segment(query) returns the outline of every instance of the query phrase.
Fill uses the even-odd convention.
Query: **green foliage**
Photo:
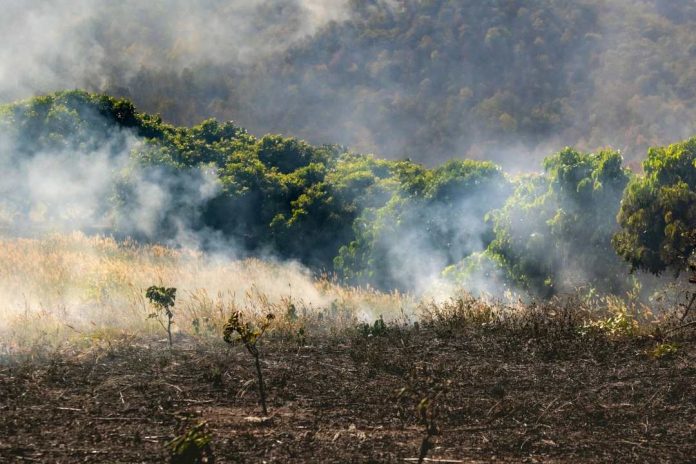
[[[211,445],[212,439],[211,435],[206,430],[207,423],[201,423],[187,430],[183,435],[177,437],[167,444],[170,451],[170,464],[210,464],[214,463],[214,458]]]
[[[176,288],[171,288],[152,286],[146,290],[146,296],[151,303],[161,310],[169,313],[174,305],[176,297]]]
[[[376,319],[372,325],[366,322],[358,324],[357,328],[359,333],[364,337],[382,337],[387,335],[388,329],[387,325],[384,321],[382,315],[377,319]]]
[[[163,327],[167,331],[170,349],[172,346],[172,336],[171,327],[173,323],[173,318],[174,314],[172,310],[175,304],[176,294],[176,288],[169,288],[157,286],[151,286],[146,291],[145,296],[156,309],[153,313],[149,314],[148,318],[156,318]],[[167,325],[165,326],[161,319],[162,314],[167,318]]]
[[[499,207],[507,194],[508,183],[501,170],[492,163],[467,160],[450,162],[430,170],[409,162],[402,162],[395,166],[399,184],[391,198],[382,207],[366,208],[354,223],[355,240],[341,248],[334,262],[335,269],[349,282],[374,285],[383,289],[397,288],[407,290],[414,288],[417,281],[425,276],[437,275],[447,266],[457,263],[472,253],[483,250],[490,239],[491,229],[485,224],[484,216],[491,209]]]
[[[633,269],[642,269],[657,274],[669,269],[677,275],[688,269],[689,262],[696,254],[696,137],[687,141],[665,147],[651,149],[643,165],[644,175],[635,178],[628,186],[622,202],[618,218],[621,229],[614,237],[613,244],[620,256],[630,263]]]
[[[548,296],[563,290],[586,284],[608,291],[616,292],[624,287],[625,272],[611,247],[611,238],[617,227],[615,220],[623,190],[630,177],[629,171],[623,168],[620,154],[612,151],[603,151],[596,154],[585,154],[568,148],[544,160],[546,175],[519,178],[514,194],[507,201],[504,207],[490,215],[494,227],[495,237],[488,249],[488,253],[505,268],[510,278],[538,295]]]

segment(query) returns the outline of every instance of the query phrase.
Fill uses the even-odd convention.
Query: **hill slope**
[[[308,0],[281,3],[265,0],[248,3],[207,0],[191,5],[180,0],[144,4],[131,0],[120,2],[64,2],[63,8],[46,10],[39,1],[23,1],[9,8],[3,24],[7,46],[0,69],[0,96],[6,99],[73,86],[128,97],[144,109],[177,124],[194,124],[208,116],[235,120],[259,135],[268,132],[292,134],[316,143],[338,143],[391,158],[409,157],[433,165],[443,160],[465,156],[498,161],[508,168],[529,170],[528,157],[537,159],[570,144],[586,151],[610,144],[631,160],[640,159],[648,146],[666,144],[695,134],[696,82],[696,7],[691,0],[501,0],[465,2],[446,0],[357,0],[319,3]],[[34,31],[35,42],[17,42],[25,30]]]

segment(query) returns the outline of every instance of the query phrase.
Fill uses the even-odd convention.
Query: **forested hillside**
[[[5,177],[0,205],[0,227],[12,234],[31,235],[48,230],[97,230],[139,240],[172,243],[227,254],[262,256],[299,261],[317,272],[330,272],[348,283],[419,292],[448,281],[474,291],[518,290],[541,297],[583,287],[616,294],[630,288],[630,267],[656,273],[687,270],[696,248],[696,139],[650,151],[642,175],[633,175],[615,150],[586,153],[567,148],[546,157],[542,174],[511,176],[490,161],[454,160],[432,168],[410,161],[388,161],[333,145],[314,146],[298,139],[269,135],[257,138],[233,123],[209,119],[189,128],[165,124],[160,117],[138,112],[130,101],[72,90],[0,107],[0,161]]]
[[[173,123],[191,125],[211,116],[224,120],[233,119],[255,134],[280,133],[297,136],[316,144],[337,143],[392,159],[410,158],[431,165],[461,157],[492,160],[510,169],[526,170],[529,156],[536,161],[568,145],[590,152],[611,145],[636,167],[649,146],[668,144],[694,135],[696,115],[696,6],[692,0],[502,0],[480,1],[425,0],[275,1],[236,2],[209,0],[198,2],[129,2],[64,2],[63,8],[48,11],[38,2],[17,2],[11,23],[3,24],[8,51],[20,46],[24,54],[6,54],[0,66],[0,96],[6,100],[75,86],[131,98],[138,106]],[[26,31],[32,31],[33,42],[18,42]]]

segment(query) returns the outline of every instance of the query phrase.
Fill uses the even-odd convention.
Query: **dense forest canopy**
[[[336,143],[392,159],[409,158],[432,166],[452,158],[490,159],[510,170],[527,170],[547,155],[569,145],[590,153],[612,145],[636,168],[648,147],[676,142],[696,134],[696,4],[691,0],[507,0],[473,1],[433,0],[253,0],[153,1],[59,0],[12,0],[5,2],[0,27],[4,46],[0,53],[0,98],[6,101],[65,88],[84,88],[129,98],[140,107],[174,124],[193,125],[208,117],[235,120],[255,134],[274,133],[292,134],[315,144]]]
[[[234,123],[208,119],[190,128],[164,123],[160,116],[139,112],[130,101],[81,91],[66,91],[0,106],[0,166],[4,173],[0,188],[0,227],[5,233],[24,235],[47,231],[92,230],[143,240],[195,247],[214,253],[261,256],[298,261],[317,272],[330,272],[347,283],[419,292],[446,281],[477,291],[497,291],[508,288],[543,297],[584,287],[617,294],[630,288],[630,270],[644,269],[658,275],[664,270],[685,271],[696,253],[696,139],[651,150],[643,164],[644,174],[632,174],[617,151],[606,149],[592,154],[566,148],[544,158],[542,174],[511,175],[490,161],[453,160],[431,168],[409,160],[390,161],[351,151],[338,145],[315,146],[298,139],[272,135],[256,137]]]

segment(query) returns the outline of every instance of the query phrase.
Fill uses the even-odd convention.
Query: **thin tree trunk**
[[[171,350],[173,346],[171,328],[172,322],[172,318],[170,317],[168,317],[168,324],[167,328],[169,344],[170,350]]]
[[[696,291],[692,294],[691,299],[684,312],[681,318],[681,323],[685,320],[689,313],[693,305],[696,300]]]
[[[259,355],[257,352],[254,356],[255,358],[255,365],[257,373],[258,378],[259,392],[262,410],[264,416],[268,416],[267,408],[266,403],[265,389],[261,369]]]
[[[419,458],[418,463],[421,464],[425,461],[428,453],[432,447],[432,442],[431,440],[436,430],[434,423],[431,423],[426,426],[426,436],[423,438],[419,452]]]

